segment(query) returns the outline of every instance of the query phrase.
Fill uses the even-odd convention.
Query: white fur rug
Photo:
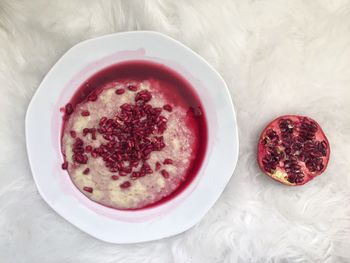
[[[152,0],[133,1],[43,0],[0,0],[0,167],[0,262],[84,262],[151,263],[282,262],[350,262],[350,2],[346,0],[294,0],[221,0],[188,1]],[[63,53],[73,45],[88,38],[125,30],[153,30],[165,33],[183,42],[201,55],[216,67],[228,83],[237,111],[240,136],[240,156],[237,168],[223,195],[199,225],[183,234],[163,240],[135,245],[114,245],[101,242],[78,230],[55,213],[39,196],[30,172],[25,149],[24,118],[28,103],[45,74]],[[285,187],[262,175],[256,164],[256,146],[258,134],[266,123],[275,116],[287,113],[306,114],[316,119],[323,127],[330,140],[332,151],[330,166],[324,174],[303,187]]]

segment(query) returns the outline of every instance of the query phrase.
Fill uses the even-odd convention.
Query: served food
[[[330,155],[330,148],[328,140],[318,123],[309,117],[294,115],[285,115],[277,118],[267,125],[261,134],[258,145],[258,162],[260,167],[267,175],[276,180],[287,185],[302,185],[324,172],[328,163]]]
[[[198,97],[189,83],[178,74],[165,66],[151,62],[141,61],[131,61],[113,65],[97,73],[82,84],[70,102],[64,107],[64,111],[61,144],[64,160],[62,168],[67,170],[73,182],[80,191],[92,200],[106,206],[118,209],[139,209],[155,205],[168,200],[180,192],[191,182],[198,172],[204,159],[207,143],[207,127],[204,110]]]

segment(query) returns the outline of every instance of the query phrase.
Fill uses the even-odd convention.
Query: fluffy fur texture
[[[241,262],[350,262],[350,84],[350,3],[346,0],[258,0],[207,0],[201,1],[171,0],[114,1],[62,0],[58,1],[36,0],[27,1],[0,0],[0,179],[0,262],[114,262],[122,263],[139,262],[187,262],[196,263]],[[44,75],[63,53],[73,45],[83,40],[105,34],[128,30],[153,30],[165,33],[183,42],[214,65],[227,81],[237,110],[240,138],[240,156],[236,170],[224,193],[216,204],[197,226],[180,235],[162,240],[134,245],[114,245],[101,242],[78,230],[55,213],[39,196],[30,172],[25,149],[24,118],[27,106]],[[259,133],[267,122],[278,115],[290,113],[309,115],[321,124],[329,138],[332,151],[330,163],[326,173],[303,187],[286,187],[262,175],[256,163],[256,146]]]

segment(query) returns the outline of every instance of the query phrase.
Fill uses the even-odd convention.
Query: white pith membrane
[[[83,140],[85,146],[90,145],[94,148],[108,142],[96,131],[96,140],[93,140],[91,134],[83,135],[83,128],[97,128],[101,117],[113,118],[120,110],[120,106],[126,103],[135,104],[136,93],[146,89],[152,94],[152,99],[147,103],[154,107],[162,108],[164,104],[169,104],[159,90],[157,80],[139,82],[131,81],[116,82],[104,88],[96,101],[88,101],[78,104],[66,123],[62,140],[62,149],[68,164],[68,172],[73,182],[79,190],[92,200],[107,206],[119,209],[134,209],[141,208],[156,202],[171,194],[184,181],[189,168],[195,157],[194,148],[196,141],[194,131],[186,125],[186,117],[187,109],[172,104],[172,112],[162,110],[161,115],[167,118],[167,127],[162,135],[166,146],[160,151],[153,151],[147,161],[153,172],[137,179],[131,179],[130,175],[124,176],[119,176],[118,172],[111,172],[101,157],[94,158],[87,152],[88,162],[84,164],[79,164],[73,160],[73,146],[75,139],[70,135],[70,131],[75,131],[77,137]],[[130,84],[139,88],[136,92],[126,89]],[[118,95],[114,92],[121,88],[125,89],[125,93]],[[166,179],[161,173],[162,170],[166,170],[170,176]],[[124,188],[119,185],[130,181],[130,187]],[[165,159],[171,159],[173,164],[163,164]],[[81,112],[88,110],[90,116],[82,116]],[[137,171],[143,166],[141,162],[133,171]],[[156,162],[161,163],[161,168],[156,170]],[[86,168],[90,168],[88,174],[83,173]],[[92,192],[83,189],[92,188]],[[114,181],[111,176],[118,176]],[[123,162],[127,166],[129,162]]]
[[[287,185],[300,185],[304,184],[316,176],[321,174],[326,168],[328,163],[330,151],[328,141],[320,126],[313,120],[307,117],[291,115],[286,115],[278,118],[270,123],[263,131],[259,141],[258,152],[258,158],[259,164],[263,171],[271,177]]]

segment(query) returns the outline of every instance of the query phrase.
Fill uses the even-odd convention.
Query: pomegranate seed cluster
[[[265,136],[261,142],[266,149],[266,155],[263,157],[262,162],[264,170],[269,173],[274,173],[277,167],[282,167],[288,176],[287,179],[290,183],[302,184],[305,176],[305,171],[303,167],[306,167],[308,173],[318,173],[324,170],[324,159],[327,155],[327,143],[325,140],[317,141],[316,134],[319,129],[317,124],[308,118],[303,118],[299,123],[286,118],[281,118],[278,123],[279,134],[272,128],[267,130]]]
[[[126,88],[133,92],[137,92],[133,103],[126,103],[121,105],[117,111],[116,115],[110,118],[105,116],[100,118],[97,124],[92,127],[87,127],[83,128],[82,133],[83,138],[89,136],[92,141],[97,140],[98,136],[104,138],[98,146],[85,145],[83,140],[77,136],[77,132],[73,130],[69,131],[70,136],[74,139],[72,147],[72,159],[75,164],[88,164],[89,158],[101,158],[105,166],[111,173],[111,180],[117,180],[121,177],[128,177],[128,180],[119,185],[121,189],[127,189],[132,185],[132,181],[148,175],[160,170],[160,172],[164,178],[169,178],[169,173],[166,169],[162,169],[162,165],[172,165],[174,160],[167,158],[156,163],[155,167],[151,167],[148,161],[153,151],[161,151],[166,145],[164,141],[163,134],[167,127],[167,118],[161,114],[163,110],[168,112],[172,112],[172,106],[167,104],[162,107],[154,107],[148,103],[152,98],[152,94],[146,90],[137,91],[138,87],[130,85]],[[71,115],[74,111],[72,104],[67,104],[65,108],[66,115]],[[115,91],[116,96],[124,94],[126,89],[120,88]],[[83,190],[89,193],[93,193],[93,188],[84,186]],[[88,100],[93,101],[97,100],[97,95],[93,94],[88,97]],[[86,117],[90,115],[89,111],[85,110],[80,113],[81,116]],[[69,164],[65,161],[61,167],[66,170]],[[90,169],[86,168],[82,173],[86,175],[90,173]]]

